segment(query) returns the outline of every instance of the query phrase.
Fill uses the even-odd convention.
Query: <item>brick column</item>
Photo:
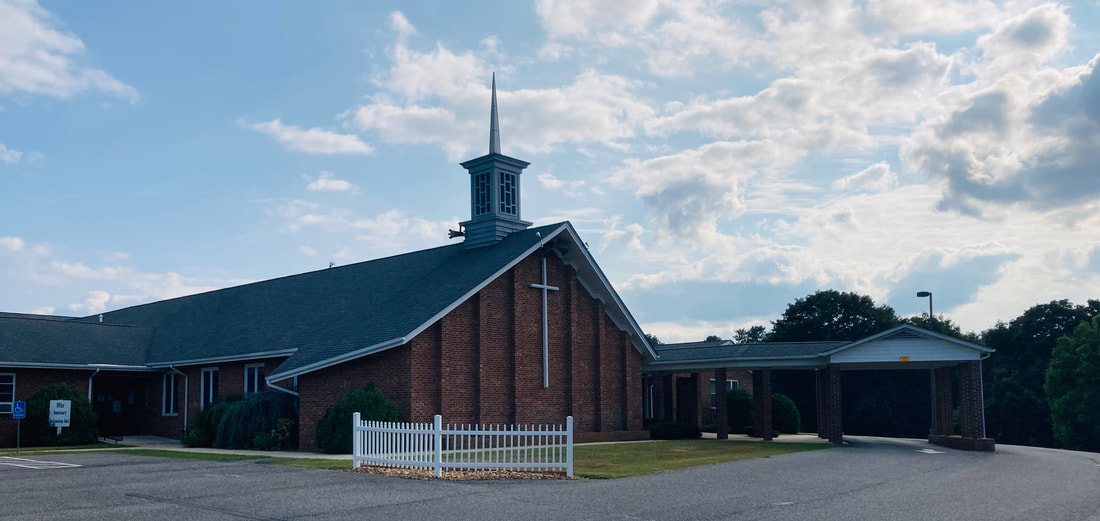
[[[662,396],[660,405],[661,409],[658,417],[663,421],[674,421],[673,410],[673,401],[674,397],[673,386],[674,380],[672,374],[663,374],[660,378],[662,392]]]
[[[827,425],[826,437],[831,443],[838,444],[843,443],[842,409],[841,394],[841,372],[839,366],[835,364],[829,364],[824,371],[826,402],[823,408],[826,416],[825,422],[819,422]]]
[[[693,419],[689,422],[700,426],[701,422],[700,391],[700,384],[701,380],[699,372],[692,372],[690,376],[692,392],[691,396],[693,399],[691,402],[693,406],[689,417]]]
[[[752,371],[753,383],[754,409],[753,436],[768,441],[773,439],[771,396],[771,377],[769,368],[760,368]]]
[[[816,395],[815,399],[817,423],[817,437],[822,439],[826,438],[824,423],[825,413],[824,409],[825,399],[824,371],[820,369],[814,370]]]
[[[728,439],[729,429],[728,406],[726,386],[727,372],[726,368],[719,368],[714,371],[716,390],[716,408],[715,413],[716,433],[717,439]]]
[[[935,434],[943,436],[950,436],[954,434],[953,394],[952,367],[943,367],[935,369],[935,418],[936,430]]]
[[[975,360],[965,362],[959,366],[960,388],[960,406],[961,434],[963,438],[977,439],[982,437],[982,401],[980,380],[981,376],[980,362]]]

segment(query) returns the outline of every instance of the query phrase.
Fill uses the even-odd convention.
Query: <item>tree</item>
[[[740,328],[735,331],[733,341],[738,344],[755,343],[763,342],[766,335],[766,328],[761,325],[754,325],[747,329]]]
[[[901,322],[932,331],[976,343],[982,343],[980,336],[972,332],[963,333],[958,325],[953,322],[950,318],[947,318],[942,315],[937,315],[930,317],[926,314],[922,314],[900,319]]]
[[[661,345],[662,343],[659,338],[652,334],[645,333],[645,337],[650,345],[653,346]]]
[[[710,335],[706,337],[705,342],[718,342],[723,340],[722,338],[716,335]]]
[[[1034,306],[1007,324],[1002,322],[982,333],[983,343],[997,352],[984,363],[987,434],[1002,443],[1050,447],[1058,447],[1051,421],[1051,411],[1047,396],[1043,387],[1052,353],[1060,337],[1073,334],[1077,325],[1100,314],[1100,301],[1090,300],[1086,306],[1076,305],[1064,299]]]
[[[834,290],[823,290],[803,298],[798,299],[788,307],[779,320],[772,322],[772,330],[767,336],[767,341],[786,342],[809,341],[854,340],[866,337],[898,325],[900,322],[894,310],[888,306],[876,306],[870,297],[847,292],[841,293]]]
[[[788,307],[779,320],[772,322],[772,330],[765,339],[774,342],[798,342],[811,341],[854,340],[866,337],[898,325],[900,322],[894,310],[888,306],[877,306],[870,297],[847,292],[842,293],[834,290],[823,290],[797,300]],[[785,394],[794,400],[802,415],[803,429],[817,429],[816,387],[813,372],[804,370],[773,372],[773,392]],[[845,375],[843,396],[872,395],[870,390],[877,383],[863,372],[854,372]],[[869,410],[900,409],[900,406],[885,404],[880,409],[871,404]],[[893,433],[884,431],[880,432],[864,432],[868,434],[889,435]],[[912,390],[928,397],[928,390],[926,385],[922,391]],[[886,423],[871,421],[872,426]],[[851,414],[846,410],[845,419]]]
[[[1072,336],[1059,337],[1046,374],[1045,387],[1052,415],[1053,436],[1068,449],[1094,451],[1100,451],[1100,314],[1088,322],[1083,322],[1076,327]]]

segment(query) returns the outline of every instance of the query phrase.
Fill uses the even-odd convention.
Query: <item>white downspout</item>
[[[184,382],[183,417],[183,428],[186,433],[188,422],[188,375],[180,371],[170,364],[168,368],[172,371],[184,377]]]
[[[93,378],[100,372],[101,368],[97,368],[89,377],[88,382],[88,398],[89,402],[93,402]]]
[[[298,397],[299,393],[295,391],[283,388],[275,385],[265,378],[266,384],[269,387],[282,392]]]

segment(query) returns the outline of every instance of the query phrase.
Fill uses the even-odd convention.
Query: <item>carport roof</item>
[[[915,368],[919,365],[938,364],[983,358],[995,350],[974,343],[907,324],[902,325],[855,341],[789,342],[770,342],[735,344],[730,341],[694,342],[654,346],[659,358],[645,365],[646,371],[684,371],[728,367],[740,367],[748,369],[769,367],[791,369],[819,368],[832,363],[839,363],[851,368],[883,367],[887,364]],[[909,355],[911,351],[913,356],[898,356],[899,352]]]

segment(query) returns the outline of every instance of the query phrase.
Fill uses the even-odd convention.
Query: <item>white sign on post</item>
[[[70,427],[71,409],[71,400],[51,400],[49,407],[49,422],[50,426],[56,427],[59,436],[61,427]]]

